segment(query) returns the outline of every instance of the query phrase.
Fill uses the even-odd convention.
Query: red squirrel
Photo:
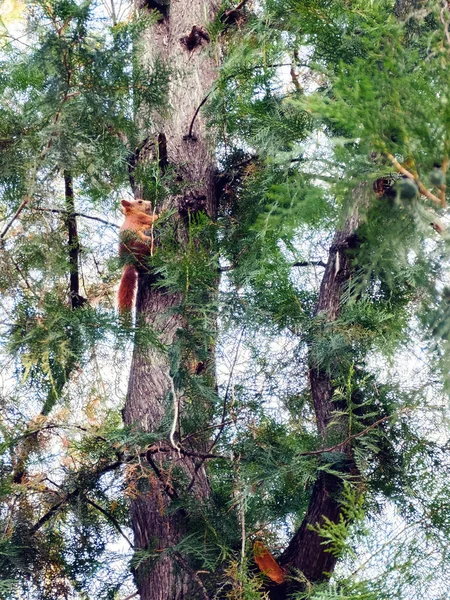
[[[144,231],[148,229],[154,223],[159,216],[155,214],[151,215],[152,207],[151,202],[138,199],[129,201],[125,200],[121,200],[121,209],[125,217],[124,221],[120,229],[120,233],[119,256],[133,258],[133,264],[125,264],[120,283],[118,293],[118,307],[120,312],[130,311],[132,307],[136,288],[138,273],[137,269],[141,263],[145,269],[145,257],[152,254],[152,238],[144,234]]]

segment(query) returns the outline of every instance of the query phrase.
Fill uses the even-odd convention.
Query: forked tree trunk
[[[167,110],[164,116],[152,115],[152,127],[148,133],[149,147],[159,146],[158,158],[162,167],[168,163],[174,170],[181,192],[165,201],[163,206],[156,207],[158,211],[169,208],[177,211],[181,230],[186,223],[188,215],[202,211],[213,217],[216,211],[214,150],[208,142],[204,120],[198,110],[211,88],[216,76],[217,67],[204,26],[215,16],[216,4],[211,0],[172,0],[168,8],[161,3],[162,18],[145,33],[142,40],[145,61],[151,64],[159,60],[172,70]],[[138,493],[131,503],[131,515],[136,549],[153,551],[154,558],[141,561],[135,570],[135,578],[141,600],[176,600],[207,597],[199,577],[192,571],[186,558],[172,550],[185,533],[188,516],[183,509],[174,510],[172,504],[186,488],[199,501],[208,497],[209,485],[202,462],[198,457],[181,454],[167,444],[150,449],[136,484]],[[159,350],[136,342],[132,361],[128,392],[123,414],[125,423],[145,432],[156,431],[164,418],[167,424],[173,419],[173,383],[167,357]],[[181,295],[153,286],[154,280],[151,274],[139,274],[136,320],[144,321],[156,332],[164,346],[170,347],[186,324],[177,309],[183,299]],[[189,449],[191,455],[205,451],[206,441],[191,437]],[[157,7],[154,2],[146,6]],[[176,397],[183,392],[176,390]]]

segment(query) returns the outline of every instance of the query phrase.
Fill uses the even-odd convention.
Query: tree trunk
[[[334,523],[338,522],[341,514],[339,495],[342,490],[342,479],[335,475],[325,473],[321,473],[315,483],[306,514],[300,527],[279,560],[281,565],[293,567],[302,572],[310,582],[319,582],[325,580],[334,570],[337,560],[335,555],[327,551],[327,546],[323,544],[323,539],[311,527],[323,524],[325,518]],[[367,189],[360,185],[356,191],[359,197],[355,199],[355,206],[351,215],[346,221],[342,230],[337,230],[329,251],[328,259],[321,285],[316,311],[316,315],[322,315],[327,322],[333,322],[338,316],[343,292],[350,279],[352,271],[348,250],[358,246],[356,231],[360,223],[360,207],[367,205]],[[311,366],[309,372],[310,385],[316,419],[317,427],[324,443],[330,426],[334,411],[345,408],[332,401],[335,389],[332,376],[323,370]],[[346,471],[354,469],[350,445],[343,443],[340,450],[348,454],[348,461],[345,467]],[[347,430],[346,421],[332,425],[344,434]],[[272,597],[278,597],[275,592]]]
[[[216,213],[214,153],[207,140],[205,123],[198,109],[208,94],[216,76],[216,67],[204,26],[214,15],[215,3],[202,0],[173,1],[169,7],[160,5],[161,20],[149,29],[143,36],[144,61],[150,63],[161,60],[172,70],[167,115],[152,115],[152,131],[146,132],[151,144],[159,146],[156,157],[162,170],[168,164],[173,167],[181,191],[156,209],[176,209],[179,232],[187,227],[188,215],[204,211],[212,218]],[[136,495],[131,502],[131,515],[136,550],[149,550],[151,554],[148,559],[141,561],[135,570],[135,578],[141,600],[176,600],[207,597],[201,581],[190,566],[188,558],[173,550],[184,534],[189,516],[184,509],[171,506],[184,493],[190,493],[199,503],[209,496],[209,486],[201,455],[207,448],[207,441],[199,436],[190,437],[189,456],[175,449],[179,442],[173,430],[169,441],[149,448],[147,462],[136,477]],[[183,411],[183,390],[176,390],[167,355],[159,350],[139,342],[137,335],[131,368],[128,392],[123,414],[125,424],[146,432],[156,431],[174,418],[175,404]],[[167,348],[176,342],[187,321],[177,310],[183,299],[181,293],[172,293],[154,285],[155,279],[151,273],[140,273],[139,278],[135,321],[148,324]]]
[[[300,527],[294,536],[280,559],[280,564],[298,569],[312,582],[319,582],[327,579],[334,570],[338,558],[327,551],[327,547],[318,534],[310,529],[310,525],[314,526],[323,524],[325,517],[334,523],[339,521],[341,513],[339,495],[342,489],[342,479],[336,476],[322,473],[315,483],[306,514]],[[348,253],[348,249],[357,247],[358,243],[356,233],[361,221],[360,210],[368,205],[370,192],[364,184],[356,187],[353,213],[346,221],[343,229],[336,232],[329,254],[320,290],[316,313],[324,315],[328,323],[337,318],[342,299],[342,293],[352,274]],[[310,366],[309,374],[311,391],[318,430],[324,441],[334,411],[345,408],[332,401],[334,390],[332,378],[328,373]],[[396,0],[393,11],[398,18],[405,18],[424,4],[423,0]],[[347,454],[349,460],[345,468],[357,475],[350,442],[344,442],[339,449]],[[340,422],[336,426],[346,431],[346,423]],[[276,590],[271,596],[275,599],[281,597]]]

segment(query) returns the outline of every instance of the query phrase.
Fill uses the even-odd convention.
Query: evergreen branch
[[[51,507],[48,512],[43,515],[37,522],[28,532],[29,535],[33,535],[47,522],[66,504],[73,498],[80,494],[81,489],[77,488],[75,490],[67,494],[64,499],[63,499]]]
[[[349,436],[344,440],[330,447],[313,451],[304,452],[300,453],[300,456],[308,456],[317,455],[328,452],[331,452],[335,450],[340,449],[354,439],[358,438],[364,435],[369,431],[373,429],[383,422],[397,416],[396,414],[385,416],[379,419],[364,429],[360,432]],[[404,412],[410,409],[403,409],[398,412]]]
[[[83,484],[77,486],[74,490],[66,494],[64,498],[52,506],[47,513],[46,512],[28,532],[29,535],[33,535],[47,522],[57,513],[59,512],[61,508],[71,500],[81,494],[81,493],[84,488]],[[93,474],[94,477],[99,477],[110,471],[112,471],[119,467],[126,462],[131,462],[135,457],[128,457],[124,460],[124,456],[118,456],[119,459],[113,463],[108,464],[103,467],[98,468]]]
[[[129,544],[130,548],[134,549],[134,545],[132,543],[123,531],[118,522],[114,517],[99,505],[90,499],[85,497],[86,502],[91,505],[97,510],[103,514],[114,526],[117,530],[127,542]]]
[[[86,214],[78,212],[74,212],[73,215],[74,216],[80,217],[97,221],[115,228],[120,229],[120,226],[114,223],[105,220],[101,218]],[[56,209],[36,207],[30,207],[30,209],[34,211],[45,212],[50,212],[63,214],[67,214],[68,211],[61,209]]]
[[[420,193],[430,200],[442,206],[446,206],[445,197],[443,201],[439,198],[433,194],[425,187],[417,176],[415,176],[398,162],[393,155],[386,151],[385,154],[393,164],[399,172],[416,183],[419,189]]]
[[[24,198],[11,219],[0,234],[0,248],[6,234],[14,222],[32,199],[38,167],[43,161],[46,155],[51,148],[53,143],[53,138],[54,132],[52,132],[46,144],[39,155],[38,160],[34,166],[30,178],[30,187],[29,192]],[[60,118],[62,112],[62,108],[66,101],[76,94],[69,94],[69,89],[67,89],[64,95],[60,105],[53,119],[53,125],[56,126]],[[69,76],[68,84],[70,84],[70,78]]]

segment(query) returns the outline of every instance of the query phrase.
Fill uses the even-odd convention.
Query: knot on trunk
[[[188,190],[184,192],[183,196],[179,198],[178,203],[178,210],[181,217],[186,218],[190,214],[194,214],[202,211],[205,212],[207,211],[207,196],[203,193],[197,190]]]
[[[180,42],[189,52],[193,51],[196,47],[204,45],[209,43],[210,39],[209,35],[203,27],[194,25],[190,33],[186,36],[180,38]]]

